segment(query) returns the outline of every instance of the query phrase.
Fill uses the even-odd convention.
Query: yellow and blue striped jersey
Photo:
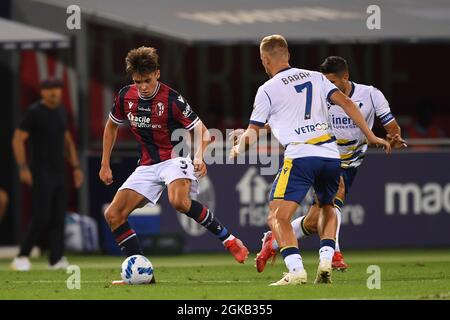
[[[354,167],[358,167],[362,162],[367,149],[367,140],[365,136],[356,124],[347,115],[341,107],[329,103],[329,110],[330,122],[332,126],[333,134],[335,135],[341,159],[341,165],[343,168]],[[374,87],[351,82],[352,89],[349,95],[350,99],[358,106],[363,116],[371,129],[374,122],[374,118],[376,115],[384,126],[394,120],[390,110],[389,104],[381,91]]]

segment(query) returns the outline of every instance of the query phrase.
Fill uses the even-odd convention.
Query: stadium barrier
[[[450,246],[449,228],[450,224],[450,151],[423,152],[407,151],[386,155],[381,152],[370,150],[363,164],[360,168],[342,212],[341,246],[344,249],[431,247]],[[232,233],[241,238],[252,251],[260,248],[262,234],[266,231],[267,197],[274,176],[260,175],[259,165],[241,165],[209,165],[208,170],[208,177],[201,179],[199,200],[209,206]],[[183,239],[185,252],[210,252],[223,250],[222,245],[200,226],[193,221],[180,214],[175,213],[164,194],[161,198],[158,209],[159,230],[153,230],[155,234],[179,234]],[[114,184],[108,188],[98,180],[99,156],[91,156],[90,161],[90,206],[91,214],[98,219],[103,219],[103,208],[106,203],[110,202],[115,192],[136,166],[136,156],[120,156],[113,159],[112,167],[114,176]],[[301,241],[301,248],[316,249],[318,244],[317,235]],[[312,198],[309,193],[307,198],[296,215],[305,214]],[[103,230],[102,238],[110,231]]]

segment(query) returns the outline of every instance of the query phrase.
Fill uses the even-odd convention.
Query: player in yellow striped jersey
[[[358,168],[364,159],[367,148],[367,139],[358,126],[347,115],[342,108],[329,102],[329,118],[341,158],[341,174],[339,188],[334,201],[337,218],[336,243],[332,263],[333,269],[345,270],[347,266],[340,251],[339,242],[339,232],[341,221],[341,210],[346,196],[353,182]],[[320,67],[320,71],[324,74],[327,79],[335,85],[358,106],[370,129],[373,125],[376,116],[387,131],[387,138],[393,148],[399,148],[406,147],[406,143],[401,137],[401,130],[390,110],[388,102],[380,91],[374,87],[355,83],[349,80],[349,72],[347,62],[342,57],[332,56],[326,59]],[[307,215],[295,219],[291,224],[298,239],[318,231],[318,221],[321,208],[314,202]],[[262,248],[256,260],[257,269],[260,273],[264,270],[267,260],[275,256],[278,245],[270,230],[264,235]]]
[[[316,283],[331,283],[332,258],[334,251],[337,220],[334,208],[334,198],[338,189],[341,167],[340,155],[329,122],[327,101],[341,106],[345,112],[364,133],[369,142],[386,148],[386,152],[390,152],[390,143],[375,136],[368,126],[357,106],[334,85],[319,72],[295,68],[289,65],[289,52],[286,40],[280,35],[264,37],[260,45],[260,55],[263,66],[270,79],[260,86],[256,95],[249,126],[232,149],[230,156],[234,157],[243,152],[257,139],[257,132],[267,124],[271,127],[272,133],[285,148],[285,156],[284,163],[274,182],[270,196],[268,223],[280,246],[280,252],[289,271],[278,281],[270,285],[289,285],[306,283],[307,279],[299,249],[297,240],[291,226],[291,218],[304,198],[310,187],[314,188],[318,204],[322,209],[319,214],[321,218],[319,227],[320,245]]]

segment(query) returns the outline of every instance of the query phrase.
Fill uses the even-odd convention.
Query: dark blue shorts
[[[347,168],[343,168],[341,172],[341,176],[343,177],[345,188],[345,195],[347,195],[353,183],[355,177],[357,173],[357,168],[351,167]]]
[[[341,163],[340,159],[335,159],[319,157],[304,157],[295,159],[285,159],[282,167],[279,171],[275,179],[269,196],[269,200],[280,199],[301,203],[305,197],[310,187],[313,187],[320,204],[332,204],[336,193],[338,189],[341,170]]]

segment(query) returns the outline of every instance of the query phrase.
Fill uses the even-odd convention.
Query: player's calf
[[[202,204],[195,200],[191,200],[191,204],[189,208],[185,214],[194,220],[216,236],[232,254],[238,262],[243,263],[247,258],[249,253],[247,248],[243,245],[241,241],[235,238],[219,220],[215,217],[212,211]]]
[[[117,209],[113,206],[109,206],[105,212],[105,218],[110,227],[118,245],[123,253],[127,256],[138,255],[144,255],[140,245],[139,241],[135,232],[130,226],[127,220],[128,214]]]
[[[230,239],[228,238],[232,237],[225,226],[223,226],[221,222],[215,217],[212,211],[207,208],[207,207],[200,203],[195,200],[191,200],[191,204],[188,210],[184,212],[186,215],[194,220],[216,236],[223,242]]]

